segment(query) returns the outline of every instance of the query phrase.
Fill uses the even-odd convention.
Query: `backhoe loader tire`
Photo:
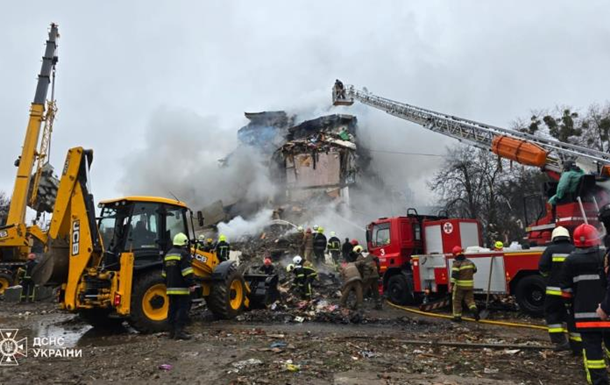
[[[169,305],[169,300],[165,292],[166,288],[164,279],[161,275],[161,270],[153,269],[141,273],[136,277],[133,284],[130,308],[130,316],[127,321],[134,329],[143,334],[150,333],[155,333],[167,330],[167,317]]]
[[[118,318],[113,318],[109,317],[111,311],[106,309],[84,309],[79,311],[79,316],[82,320],[95,328],[111,330],[117,329],[121,327],[124,319]]]
[[[224,280],[217,280],[212,283],[210,294],[206,299],[207,306],[217,319],[233,319],[243,311],[246,294],[246,288],[244,278],[233,264],[224,276]]]
[[[0,271],[0,295],[3,295],[6,289],[11,286],[13,285],[13,276],[10,272],[6,271]]]

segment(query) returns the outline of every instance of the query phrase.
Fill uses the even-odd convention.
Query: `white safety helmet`
[[[552,240],[554,240],[557,238],[563,237],[569,239],[570,237],[569,231],[564,227],[560,226],[559,226],[555,228],[552,233]]]
[[[314,231],[317,231],[319,227],[318,225],[314,225],[313,228]]]
[[[293,271],[295,267],[294,264],[290,264],[286,267],[286,271],[289,272]]]
[[[337,234],[333,231],[331,231],[330,234],[331,237],[335,237],[336,235]]]
[[[293,263],[296,265],[300,265],[302,262],[302,257],[297,255],[293,259]]]

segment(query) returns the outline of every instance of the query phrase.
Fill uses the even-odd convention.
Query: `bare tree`
[[[6,193],[2,192],[0,192],[0,225],[5,225],[6,223],[6,217],[7,219],[10,204],[10,200]]]

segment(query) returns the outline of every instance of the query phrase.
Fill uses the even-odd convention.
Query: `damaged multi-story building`
[[[296,117],[283,111],[269,111],[271,112],[245,113],[249,123],[238,131],[238,138],[240,145],[254,147],[265,156],[272,180],[279,190],[271,203],[276,207],[288,206],[297,207],[306,204],[310,207],[317,204],[323,205],[329,202],[349,204],[351,188],[357,183],[359,170],[367,157],[362,154],[357,145],[356,140],[357,118],[352,115],[336,114],[319,117],[295,124]],[[204,215],[209,219],[208,224],[224,220],[244,211],[243,202],[217,202],[204,209]],[[230,162],[231,154],[220,163],[225,164]],[[234,210],[235,205],[241,206],[239,210]],[[271,202],[260,202],[265,205]]]

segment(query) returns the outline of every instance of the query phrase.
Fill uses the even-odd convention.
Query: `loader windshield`
[[[103,244],[104,250],[109,251],[114,251],[116,247],[120,245],[122,240],[124,237],[124,230],[129,218],[129,208],[125,206],[104,206],[101,212],[101,216],[98,225]]]

